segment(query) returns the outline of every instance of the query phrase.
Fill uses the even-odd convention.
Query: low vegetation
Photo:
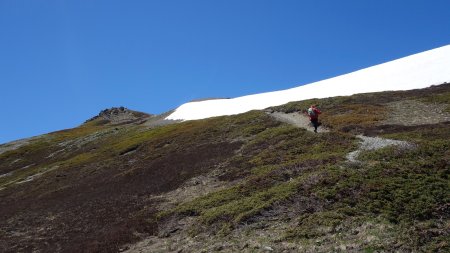
[[[227,231],[247,222],[265,210],[281,205],[288,206],[299,198],[308,199],[309,210],[297,210],[296,226],[286,231],[284,240],[307,245],[320,251],[336,250],[336,241],[330,238],[339,237],[339,244],[357,244],[359,250],[370,252],[396,249],[408,251],[426,250],[431,251],[441,251],[449,248],[450,183],[449,123],[408,127],[385,127],[380,124],[386,119],[388,110],[386,104],[398,98],[395,94],[379,98],[375,95],[366,94],[351,97],[304,101],[271,109],[286,112],[300,112],[311,103],[319,104],[324,111],[323,122],[335,131],[318,136],[303,130],[284,125],[262,131],[243,147],[242,154],[232,159],[235,170],[231,170],[231,175],[223,177],[232,180],[246,178],[235,187],[212,193],[181,205],[172,211],[160,213],[164,217],[172,214],[198,216],[204,227],[211,229],[211,224],[219,224],[219,232]],[[416,147],[412,149],[389,147],[374,151],[366,151],[361,154],[362,164],[350,164],[345,159],[346,154],[356,148],[355,138],[350,133],[361,133],[382,127],[382,137],[412,142]],[[441,93],[430,93],[427,99],[441,98]],[[357,230],[368,226],[372,227],[361,232],[356,236],[351,236]],[[383,242],[383,232],[391,237]],[[198,234],[203,230],[194,229]],[[409,94],[408,99],[415,96]]]
[[[196,220],[190,225],[174,229],[181,237],[202,238],[207,237],[218,242],[226,241],[234,232],[262,221],[266,223],[264,231],[269,232],[276,227],[285,227],[279,236],[265,239],[274,246],[289,244],[299,251],[315,251],[319,252],[342,251],[374,252],[385,251],[411,251],[442,252],[450,250],[450,147],[449,122],[408,126],[388,124],[390,103],[406,100],[432,104],[449,105],[448,97],[450,85],[446,84],[422,90],[378,93],[295,102],[269,109],[282,112],[302,112],[312,103],[319,104],[324,113],[320,120],[332,131],[317,134],[279,122],[261,111],[252,111],[244,114],[152,127],[136,123],[111,125],[97,118],[77,128],[48,134],[14,150],[0,154],[0,215],[5,218],[0,221],[0,245],[7,252],[27,251],[100,252],[117,252],[125,245],[152,235],[156,236],[169,225],[188,218]],[[210,173],[219,169],[214,180],[223,185],[220,189],[164,206],[164,198],[156,198],[183,188],[188,181]],[[358,164],[346,160],[347,153],[358,149],[357,133],[411,142],[413,148],[388,147],[376,150],[361,152]],[[253,228],[245,234],[245,240],[258,237]],[[199,250],[207,247],[197,245]]]

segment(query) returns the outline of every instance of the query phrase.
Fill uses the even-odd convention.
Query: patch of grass
[[[303,215],[297,227],[288,232],[287,237],[293,240],[309,240],[315,238],[327,237],[338,232],[339,227],[343,226],[350,219],[358,219],[365,223],[376,217],[395,227],[395,236],[390,243],[399,245],[406,251],[416,251],[420,249],[444,249],[449,247],[444,241],[448,238],[449,234],[447,225],[449,221],[450,185],[450,134],[447,124],[439,124],[434,126],[400,128],[395,132],[387,133],[384,137],[410,141],[416,144],[415,148],[409,149],[404,149],[397,147],[389,147],[373,151],[363,151],[359,157],[364,163],[356,167],[341,165],[326,166],[322,168],[323,176],[312,188],[313,195],[328,203],[322,211]],[[385,242],[367,248],[383,249],[383,245],[390,245]]]
[[[414,220],[426,220],[438,218],[435,211],[450,202],[450,169],[449,165],[450,157],[450,133],[447,128],[434,129],[433,135],[425,134],[431,130],[426,128],[388,135],[401,139],[414,140],[419,144],[417,148],[410,150],[397,150],[391,148],[362,153],[361,158],[368,162],[373,161],[382,161],[367,170],[366,178],[369,188],[368,195],[371,201],[365,205],[371,212],[381,213],[394,222],[404,222]],[[429,138],[434,135],[438,138]]]
[[[50,142],[47,138],[43,138],[36,141],[34,141],[17,149],[13,150],[0,154],[0,173],[2,174],[11,173],[13,176],[9,176],[0,178],[0,184],[5,184],[9,181],[14,182],[25,176],[31,175],[36,168],[43,168],[48,167],[54,162],[50,159],[46,158],[49,154],[55,150],[55,148],[51,141]]]
[[[88,163],[92,162],[97,158],[95,153],[82,153],[72,157],[64,161],[60,161],[53,163],[45,165],[35,165],[25,168],[12,171],[10,176],[0,177],[0,187],[7,187],[11,185],[25,180],[31,176],[42,174],[55,169],[56,168],[61,168],[78,167]]]
[[[444,92],[436,94],[430,94],[427,96],[420,98],[420,101],[432,104],[440,104],[447,105],[446,112],[449,112],[450,114],[450,91],[446,91],[448,92]]]
[[[0,185],[14,177],[21,180],[37,173],[43,173],[41,180],[2,190],[1,212],[6,218],[2,225],[5,231],[13,231],[17,228],[30,231],[30,237],[8,237],[8,245],[20,251],[31,248],[44,251],[47,244],[58,243],[63,251],[78,247],[82,249],[117,251],[120,245],[134,240],[134,233],[157,234],[157,223],[162,224],[167,219],[197,216],[199,227],[213,234],[218,227],[225,233],[244,223],[262,220],[259,214],[281,216],[286,209],[292,212],[286,217],[298,223],[283,224],[294,227],[285,234],[289,240],[310,243],[312,251],[337,251],[340,245],[357,245],[355,251],[390,251],[394,246],[397,251],[447,251],[449,234],[450,151],[448,123],[425,126],[381,126],[377,124],[385,118],[385,104],[396,100],[424,98],[443,104],[448,103],[446,96],[436,96],[448,91],[450,85],[425,90],[364,94],[347,97],[316,99],[292,103],[271,109],[289,112],[305,110],[312,103],[319,104],[323,111],[322,122],[331,128],[332,132],[316,134],[281,123],[260,111],[253,111],[243,114],[180,123],[151,129],[141,125],[108,126],[100,122],[90,122],[78,128],[51,133],[44,138],[17,149],[0,155],[0,173],[13,171],[12,176],[0,178]],[[211,171],[216,168],[224,169],[218,180],[233,181],[232,187],[213,192],[180,204],[172,209],[161,212],[158,220],[154,219],[158,203],[150,197],[178,189],[187,180]],[[385,148],[375,151],[365,151],[359,156],[363,163],[356,165],[347,164],[344,156],[356,149],[355,134],[366,130],[386,137],[414,142],[414,149]],[[52,165],[59,165],[61,170],[45,173]],[[36,232],[33,228],[47,226],[44,232]],[[45,218],[51,213],[55,220],[50,223]],[[272,221],[264,220],[269,229]],[[29,169],[19,169],[34,163]],[[28,238],[40,238],[31,242]]]
[[[353,104],[349,105],[342,105],[335,108],[331,108],[323,113],[323,124],[331,128],[342,130],[346,131],[349,127],[358,126],[359,128],[363,128],[368,126],[372,126],[385,119],[387,111],[385,107],[377,105],[357,104]]]
[[[303,129],[299,129],[288,125],[282,125],[278,127],[267,129],[259,134],[251,141],[242,148],[243,158],[241,163],[235,165],[242,168],[251,168],[269,165],[282,165],[287,163],[304,162],[308,160],[327,160],[331,158],[340,159],[354,147],[353,141],[353,137],[349,135],[338,133],[324,133],[318,136]]]
[[[262,166],[253,168],[251,171],[252,175],[259,176],[261,176],[269,174],[269,173],[274,171],[280,168],[276,165],[265,165],[267,166]]]
[[[204,211],[200,213],[202,219],[205,223],[210,224],[218,220],[229,221],[233,223],[237,223],[255,215],[261,211],[269,207],[276,202],[282,201],[288,198],[294,194],[296,189],[296,182],[286,182],[255,193],[245,197],[239,198],[224,204]]]
[[[49,134],[49,137],[54,138],[54,141],[65,141],[81,137],[87,136],[87,135],[95,133],[95,132],[107,129],[107,128],[100,125],[92,124],[84,124],[78,127],[64,130],[62,130],[55,132]]]
[[[209,171],[219,164],[223,164],[241,148],[242,144],[267,128],[275,127],[281,124],[262,112],[255,111],[240,115],[187,122],[149,129],[144,126],[125,125],[118,127],[110,128],[86,125],[78,129],[67,130],[49,135],[45,142],[34,146],[22,147],[7,156],[11,162],[23,155],[28,160],[22,164],[34,161],[39,165],[29,169],[30,173],[39,172],[38,166],[48,164],[56,164],[60,166],[57,171],[45,173],[37,180],[2,190],[2,214],[7,213],[11,221],[4,227],[19,227],[30,230],[33,237],[47,239],[38,241],[29,241],[25,238],[8,238],[8,245],[21,245],[18,251],[26,247],[31,247],[45,251],[49,241],[57,241],[63,250],[69,250],[75,247],[85,249],[117,251],[120,244],[132,241],[134,231],[156,234],[156,224],[134,223],[131,217],[145,206],[153,207],[157,205],[156,201],[147,199],[150,194],[158,194],[176,189],[186,180]],[[49,213],[55,213],[58,220],[50,224],[47,230],[52,238],[31,229],[49,223],[44,218]],[[144,214],[145,219],[154,217],[153,208]],[[274,190],[266,193],[274,198],[282,193]],[[1,160],[0,165],[7,169],[11,169],[10,163]],[[28,175],[14,174],[23,178]],[[134,148],[135,152],[126,153]],[[71,241],[66,240],[70,235]]]
[[[339,131],[360,133],[363,128],[375,125],[385,119],[387,114],[387,109],[384,105],[380,104],[378,100],[372,101],[378,96],[376,94],[361,94],[348,97],[338,97],[319,99],[315,99],[289,103],[281,106],[271,108],[272,110],[286,112],[286,113],[295,112],[300,112],[305,113],[311,104],[317,104],[322,112],[321,116],[319,117],[324,126]]]
[[[301,239],[309,239],[314,238],[325,235],[332,232],[336,232],[336,228],[340,223],[348,217],[339,209],[336,210],[319,212],[303,215],[298,218],[298,226],[294,229],[286,232],[285,238],[289,240],[295,238],[296,240]]]
[[[284,124],[263,130],[255,135],[241,150],[241,154],[231,159],[231,164],[237,169],[227,172],[235,175],[228,175],[231,179],[240,177],[245,179],[239,185],[213,193],[207,195],[182,204],[173,210],[166,211],[159,215],[163,217],[174,214],[199,216],[201,221],[205,224],[210,225],[214,223],[220,223],[224,227],[232,227],[236,224],[256,215],[263,210],[270,208],[274,203],[286,200],[298,191],[299,187],[312,175],[307,170],[316,166],[331,164],[344,160],[345,154],[354,148],[354,139],[351,135],[340,133],[325,133],[318,136],[306,131]]]
[[[313,104],[317,105],[321,105],[324,100],[322,99],[310,99],[306,100],[293,102],[290,102],[284,105],[272,107],[269,109],[276,111],[278,111],[286,113],[301,112],[305,112],[306,114],[306,110]]]
[[[96,153],[82,153],[80,154],[75,156],[65,161],[60,162],[59,165],[66,167],[75,167],[92,162],[97,159]]]
[[[309,178],[308,174],[303,175],[287,181],[281,182],[277,180],[273,174],[271,176],[265,177],[254,177],[236,186],[215,192],[186,203],[182,204],[173,210],[162,212],[158,215],[161,218],[174,214],[191,215],[199,216],[202,223],[208,225],[215,223],[220,223],[222,228],[231,228],[238,224],[256,215],[262,211],[271,207],[273,204],[282,202],[288,199],[292,196],[297,193],[299,186]]]
[[[114,156],[119,155],[124,153],[128,150],[132,149],[144,143],[155,139],[162,136],[170,136],[177,128],[174,126],[167,126],[165,127],[160,127],[153,129],[146,129],[136,128],[130,129],[120,135],[107,146],[103,151],[104,152],[110,153],[110,156]]]

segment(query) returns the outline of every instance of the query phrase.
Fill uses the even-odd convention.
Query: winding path
[[[404,141],[389,139],[378,137],[371,137],[360,135],[355,136],[360,139],[360,141],[358,149],[347,154],[346,158],[348,162],[355,163],[359,163],[358,156],[362,151],[371,150],[375,150],[383,148],[389,146],[396,146],[400,148],[405,149],[413,148],[414,144]],[[266,113],[278,120],[295,126],[300,128],[304,128],[309,131],[314,131],[307,116],[297,113],[270,112]],[[319,127],[317,132],[329,132],[329,130],[323,127]]]
[[[267,112],[267,114],[282,122],[288,123],[300,128],[304,128],[309,131],[313,132],[313,128],[308,117],[299,113],[293,113],[273,112]],[[318,132],[329,132],[329,130],[328,129],[323,127],[323,126],[318,127]]]

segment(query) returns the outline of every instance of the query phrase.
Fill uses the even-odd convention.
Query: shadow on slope
[[[325,252],[341,250],[366,251],[384,250],[413,251],[448,250],[449,224],[449,140],[448,123],[409,126],[389,125],[389,103],[405,100],[416,100],[426,104],[449,105],[450,85],[446,84],[422,90],[365,94],[292,103],[271,109],[276,111],[294,112],[306,109],[311,102],[322,105],[322,122],[332,131],[318,135],[277,121],[259,110],[239,115],[148,128],[145,124],[100,124],[95,120],[77,128],[51,133],[17,148],[0,154],[0,236],[0,246],[9,251],[102,252],[116,252],[124,245],[150,236],[152,243],[136,250],[161,251],[184,249],[190,251],[209,250],[248,251],[263,250],[265,246],[274,250],[311,251]],[[216,178],[222,182],[235,182],[230,187],[176,203],[172,208],[160,211],[163,199],[153,198],[176,190],[190,179],[213,171],[219,167],[223,168]],[[360,153],[362,164],[347,164],[345,156],[357,146],[355,135],[360,133],[413,142],[418,148],[405,150],[392,147]],[[189,219],[191,223],[177,224],[171,229],[171,222]],[[170,233],[162,233],[163,238],[156,236],[168,228]],[[225,241],[234,242],[226,245],[220,243]]]
[[[1,247],[11,252],[41,250],[39,251],[107,252],[116,251],[120,245],[137,239],[144,234],[155,234],[157,230],[154,214],[157,203],[151,200],[152,195],[176,189],[185,181],[195,176],[208,171],[230,158],[241,148],[245,139],[267,128],[278,125],[257,113],[251,113],[238,117],[188,122],[149,129],[138,125],[101,125],[90,122],[78,128],[56,132],[27,145],[0,155],[0,174],[6,175],[0,178],[1,192],[0,214],[3,218],[1,222]],[[23,181],[31,176],[35,177],[31,180]]]

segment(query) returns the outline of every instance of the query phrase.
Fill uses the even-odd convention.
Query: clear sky
[[[236,0],[135,0],[131,1],[97,0],[0,0],[0,106],[2,113],[0,120],[0,143],[77,126],[103,109],[115,106],[122,106],[149,113],[161,113],[175,108],[181,104],[197,98],[232,97],[289,88],[342,74],[441,46],[450,44],[450,0],[399,1],[385,0],[327,0],[294,1]]]

